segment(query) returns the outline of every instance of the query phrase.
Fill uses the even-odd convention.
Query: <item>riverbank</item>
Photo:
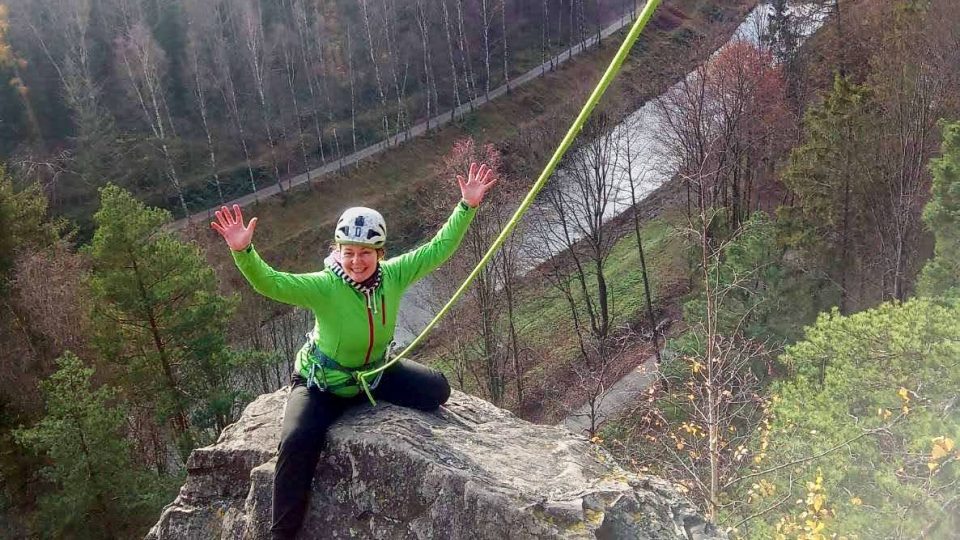
[[[685,223],[685,192],[681,182],[669,181],[658,187],[636,205],[608,221],[603,227],[614,243],[606,263],[615,341],[623,345],[621,352],[605,359],[602,380],[603,388],[610,388],[644,364],[655,352],[650,341],[642,290],[642,280],[635,238],[634,215],[640,223],[655,314],[660,332],[670,335],[672,324],[680,319],[682,300],[689,291],[689,271],[684,238],[677,232]],[[580,360],[575,334],[570,331],[557,332],[559,328],[568,328],[570,316],[567,300],[551,283],[548,272],[573,273],[575,264],[568,252],[563,252],[545,261],[530,271],[516,294],[515,316],[525,354],[522,371],[525,384],[523,401],[518,401],[511,373],[503,405],[525,420],[545,424],[557,424],[582,407],[590,398],[591,387],[579,378],[577,365]],[[419,359],[443,370],[451,381],[458,381],[457,366],[449,359],[457,356],[457,347],[470,349],[470,339],[454,344],[457,330],[441,323],[418,353]],[[484,394],[475,377],[466,377],[462,386],[467,393]]]

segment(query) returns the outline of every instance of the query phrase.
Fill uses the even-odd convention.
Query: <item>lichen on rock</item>
[[[357,406],[334,425],[315,474],[310,503],[300,538],[500,539],[569,538],[707,539],[723,537],[681,496],[662,479],[636,475],[623,470],[602,449],[560,427],[530,424],[479,399],[455,391],[448,404],[436,412],[425,413],[385,404]],[[166,507],[147,538],[151,540],[182,539],[269,539],[272,485],[282,412],[288,389],[259,397],[247,407],[239,421],[225,429],[216,444],[195,450],[187,461],[188,477],[176,500]]]

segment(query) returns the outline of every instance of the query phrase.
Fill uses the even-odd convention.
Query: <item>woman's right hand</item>
[[[248,226],[244,226],[242,213],[239,205],[235,204],[232,211],[226,206],[215,212],[217,218],[217,222],[211,222],[211,227],[221,235],[229,246],[231,250],[238,251],[244,250],[250,245],[257,221],[256,217],[251,219]]]

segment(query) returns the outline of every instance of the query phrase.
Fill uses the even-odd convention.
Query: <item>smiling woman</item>
[[[315,327],[297,355],[290,394],[285,410],[274,487],[272,537],[294,538],[301,524],[313,473],[329,427],[348,407],[361,402],[358,373],[385,365],[385,353],[394,335],[400,299],[408,287],[440,266],[455,252],[487,191],[497,182],[489,166],[472,163],[466,177],[457,176],[462,198],[441,230],[427,244],[392,259],[384,260],[387,226],[380,212],[364,207],[349,208],[339,217],[334,234],[334,245],[320,272],[295,274],[276,271],[261,259],[251,244],[257,217],[245,225],[239,206],[221,208],[211,226],[225,239],[241,272],[257,292],[278,301],[310,309],[316,317]],[[447,400],[451,389],[442,374],[412,361],[403,360],[385,369],[370,386],[374,396],[401,406],[433,411]]]
[[[383,258],[387,232],[386,225],[382,216],[379,212],[365,207],[354,207],[345,211],[338,220],[335,233],[334,255],[349,277],[358,282],[364,282],[372,276],[377,266],[378,261]]]
[[[378,261],[383,258],[383,250],[360,246],[345,245],[340,247],[338,254],[340,263],[349,277],[358,282],[363,282],[371,277],[376,269]]]

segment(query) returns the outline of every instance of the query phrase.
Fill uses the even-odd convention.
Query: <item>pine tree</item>
[[[957,530],[960,474],[960,452],[955,445],[960,435],[960,417],[956,414],[957,388],[960,383],[960,351],[955,337],[960,333],[960,309],[956,304],[938,305],[927,299],[911,299],[904,303],[888,303],[846,317],[835,311],[822,314],[814,325],[806,329],[805,339],[787,348],[781,359],[795,375],[772,386],[771,422],[755,443],[754,471],[741,486],[751,503],[743,514],[757,517],[750,527],[749,538],[774,538],[783,528],[783,514],[792,515],[791,505],[775,502],[801,500],[805,491],[801,480],[813,479],[821,468],[825,493],[834,494],[830,523],[822,538],[889,538],[894,530],[898,538],[947,538]]]
[[[49,464],[41,470],[42,477],[52,485],[52,490],[40,497],[36,524],[45,536],[83,538],[125,538],[144,533],[142,529],[155,515],[162,497],[156,481],[135,466],[131,458],[129,443],[122,436],[126,413],[122,406],[114,404],[116,393],[112,388],[93,389],[91,380],[94,370],[85,366],[79,358],[68,352],[57,360],[59,370],[40,385],[45,401],[45,416],[32,428],[16,430],[14,434],[18,443],[43,455]]]
[[[921,295],[955,297],[960,296],[960,228],[960,122],[943,125],[944,138],[941,157],[931,161],[930,167],[933,177],[930,200],[924,208],[923,219],[935,237],[935,255],[924,267],[919,280],[918,291]]]
[[[190,428],[223,427],[232,420],[231,414],[215,414],[215,427],[189,421],[190,415],[207,416],[203,409],[220,399],[226,390],[229,370],[225,360],[225,328],[235,302],[218,294],[215,274],[195,245],[182,242],[160,228],[172,218],[166,210],[147,207],[127,192],[113,185],[101,188],[101,208],[94,217],[97,228],[91,244],[85,250],[92,259],[91,289],[96,302],[93,314],[97,345],[102,357],[120,365],[123,376],[123,389],[131,398],[155,409],[158,420],[170,423],[179,440],[183,457],[192,448],[196,433]]]
[[[0,292],[2,292],[7,275],[13,266],[16,250],[25,245],[46,246],[52,244],[58,236],[60,228],[57,224],[46,220],[47,202],[39,187],[34,185],[22,190],[15,189],[13,181],[7,174],[4,167],[0,164]]]
[[[863,222],[869,192],[877,178],[873,173],[878,164],[869,162],[877,134],[876,118],[872,110],[870,89],[838,76],[835,80],[832,92],[826,96],[822,103],[810,109],[804,120],[805,142],[791,152],[789,164],[783,175],[784,183],[799,199],[805,219],[799,235],[818,243],[825,260],[834,260],[839,265],[841,297],[840,302],[841,312],[848,312],[848,274],[854,264],[856,240],[862,236]]]

